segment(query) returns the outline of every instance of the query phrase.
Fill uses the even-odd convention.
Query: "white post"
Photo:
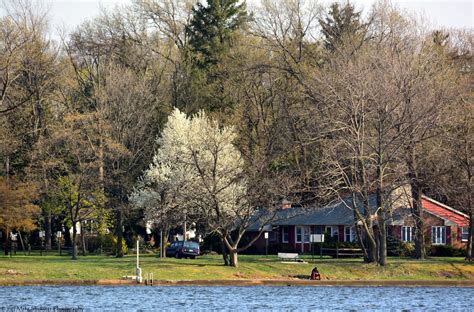
[[[141,267],[140,269],[139,264],[139,241],[137,239],[137,256],[136,273],[136,279],[137,283],[141,283],[142,281]]]

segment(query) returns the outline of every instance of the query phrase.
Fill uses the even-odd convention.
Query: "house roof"
[[[354,212],[352,208],[351,196],[334,204],[323,207],[311,207],[305,208],[301,207],[297,207],[282,209],[276,213],[276,216],[271,223],[273,226],[284,225],[354,225]],[[436,201],[426,196],[422,196],[422,202],[423,208],[429,213],[462,227],[466,226],[470,223],[468,216],[450,207]],[[387,220],[387,224],[392,225],[404,225],[405,218],[411,216],[411,208],[407,207],[394,210]],[[375,213],[376,207],[376,196],[373,194],[369,196],[369,206],[372,212]],[[257,222],[248,229],[250,231],[256,231],[260,229],[261,225]],[[363,207],[360,203],[355,204],[362,213]]]
[[[422,205],[425,210],[430,213],[443,219],[454,223],[461,227],[465,227],[469,225],[469,217],[465,214],[426,196],[422,196]]]
[[[305,208],[301,207],[296,207],[279,210],[271,223],[273,226],[284,225],[344,225],[351,226],[355,224],[354,212],[352,208],[352,203],[351,196],[334,204],[323,207],[309,207]],[[406,211],[398,211],[392,215],[389,221],[390,224],[400,223],[401,224]],[[373,214],[376,208],[376,196],[374,194],[369,196],[369,206]],[[247,230],[252,231],[256,231],[261,227],[257,222]],[[360,203],[356,204],[356,205],[362,214],[363,207]]]
[[[347,207],[339,206],[317,208],[297,208],[283,209],[277,216],[277,220],[272,224],[277,225],[353,225],[354,223],[353,211]]]

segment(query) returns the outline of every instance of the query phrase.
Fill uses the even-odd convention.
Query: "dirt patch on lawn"
[[[308,275],[293,275],[289,277],[293,279],[304,280],[309,280],[310,278],[310,276]]]
[[[441,271],[436,274],[440,277],[446,278],[449,279],[461,277],[459,276],[461,275],[453,272],[445,271]]]
[[[23,274],[13,269],[9,269],[7,270],[6,270],[4,274],[10,276],[23,275]]]
[[[235,273],[234,272],[233,276],[240,279],[244,279],[246,278],[245,275],[239,272]]]

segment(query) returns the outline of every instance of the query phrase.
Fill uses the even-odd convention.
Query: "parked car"
[[[197,242],[189,241],[175,241],[167,248],[166,249],[166,255],[167,257],[171,257],[173,256],[177,258],[189,258],[193,259],[197,256],[199,255],[200,251],[199,245]]]

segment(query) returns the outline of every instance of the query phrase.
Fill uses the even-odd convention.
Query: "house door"
[[[309,226],[295,226],[295,242],[297,245],[297,249],[300,253],[304,253],[305,252],[304,245],[309,243],[309,239],[311,232],[311,227]]]

